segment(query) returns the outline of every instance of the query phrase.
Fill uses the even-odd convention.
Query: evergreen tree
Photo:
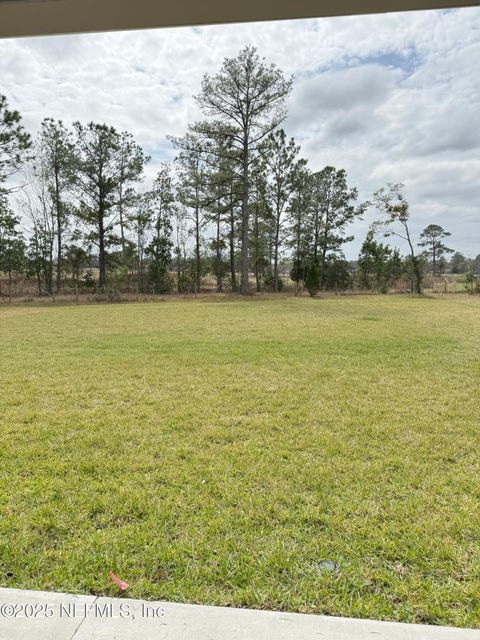
[[[167,293],[171,288],[171,281],[168,270],[170,264],[172,260],[172,253],[173,243],[171,239],[172,230],[172,225],[170,220],[167,216],[163,214],[157,218],[156,224],[155,235],[145,251],[150,260],[149,265],[149,277],[154,286],[157,293]]]
[[[126,154],[124,142],[125,136],[118,133],[115,129],[104,124],[96,124],[92,122],[85,126],[76,121],[74,128],[76,133],[75,186],[79,203],[75,211],[77,218],[86,226],[86,240],[97,245],[99,260],[99,287],[102,291],[106,284],[107,250],[110,246],[121,245],[122,241],[115,233],[122,215],[120,208],[122,187],[136,183],[141,179],[143,168],[143,157],[135,145],[130,146],[130,152]]]
[[[10,299],[12,292],[12,286],[14,275],[22,272],[25,261],[25,244],[21,234],[17,227],[19,223],[19,218],[14,215],[5,194],[0,193],[0,275],[2,272],[8,275],[8,290]],[[0,283],[0,295],[1,293],[1,281]]]
[[[9,190],[6,185],[7,180],[20,171],[20,170],[29,156],[29,150],[31,146],[31,137],[25,130],[21,122],[22,118],[18,111],[9,109],[7,99],[4,95],[0,95],[0,192],[5,192]]]
[[[317,257],[313,256],[307,260],[305,267],[305,285],[311,297],[314,297],[317,293],[319,289],[320,277],[320,270],[319,261]]]
[[[420,241],[417,246],[425,248],[423,254],[427,259],[431,259],[432,262],[433,276],[435,276],[437,272],[437,263],[446,253],[453,253],[454,250],[447,247],[443,242],[443,240],[452,234],[443,229],[440,225],[434,224],[429,224],[420,235]]]
[[[393,249],[387,245],[377,242],[374,238],[374,232],[370,229],[362,246],[358,260],[360,284],[367,289],[375,289],[383,293],[387,293],[393,279],[401,274],[402,267],[402,263],[398,249]]]
[[[472,272],[476,275],[480,275],[480,254],[479,254],[473,259],[472,264]]]
[[[298,292],[300,288],[300,283],[305,280],[305,274],[306,262],[310,253],[311,239],[311,234],[309,228],[309,218],[312,207],[312,175],[306,167],[304,167],[296,173],[294,189],[289,205],[289,218],[290,222],[288,246],[292,252],[293,265],[290,274],[291,279],[296,283]]]
[[[193,126],[196,132],[207,139],[217,139],[220,135],[230,142],[233,153],[238,161],[241,178],[241,282],[240,293],[247,294],[249,290],[249,281],[250,181],[251,167],[263,139],[280,125],[286,115],[284,106],[285,100],[291,89],[292,80],[285,80],[282,72],[274,65],[267,65],[259,56],[255,48],[247,46],[234,58],[225,58],[220,72],[213,76],[204,76],[201,93],[197,97],[197,101],[204,114],[213,119]]]
[[[148,196],[148,205],[150,213],[150,221],[153,227],[153,238],[144,251],[150,259],[149,270],[150,281],[154,284],[156,291],[163,294],[171,289],[171,280],[168,269],[172,260],[172,250],[173,246],[172,237],[173,228],[172,221],[177,209],[175,195],[175,191],[171,167],[167,163],[163,163],[154,181],[152,189]]]
[[[408,202],[402,192],[404,185],[400,183],[396,184],[389,183],[386,188],[382,188],[374,193],[374,204],[382,217],[372,227],[375,230],[384,228],[384,237],[395,236],[401,238],[407,242],[410,252],[407,263],[407,269],[411,276],[411,287],[412,293],[421,293],[423,276],[423,263],[421,257],[416,254],[410,229],[410,214]]]
[[[128,267],[128,241],[126,237],[126,233],[132,216],[137,209],[139,197],[135,190],[135,186],[139,181],[143,173],[146,164],[150,161],[149,157],[145,155],[142,149],[135,141],[132,135],[128,132],[121,132],[119,139],[119,146],[118,161],[119,169],[118,192],[117,197],[118,221],[120,233],[121,249],[121,260],[124,267]],[[129,253],[133,254],[133,250]]]
[[[355,205],[358,195],[357,188],[348,188],[346,171],[342,169],[338,170],[328,165],[321,171],[313,175],[314,184],[313,193],[314,221],[313,228],[313,255],[319,257],[320,273],[320,283],[323,289],[326,285],[326,261],[329,254],[335,255],[340,251],[343,244],[352,240],[353,236],[345,236],[346,227],[355,219],[361,218],[365,210],[366,204]]]
[[[270,214],[272,239],[272,290],[277,292],[279,287],[278,276],[278,266],[280,250],[284,240],[285,214],[296,186],[296,177],[305,164],[305,161],[297,159],[300,148],[295,142],[293,138],[287,141],[286,135],[283,129],[278,129],[268,135],[263,146],[261,167],[265,176],[264,197]]]
[[[450,261],[450,269],[452,274],[462,274],[468,272],[468,265],[466,257],[460,252],[455,252],[452,257]]]

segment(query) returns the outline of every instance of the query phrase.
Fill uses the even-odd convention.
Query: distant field
[[[480,626],[480,298],[459,295],[437,299],[381,296],[320,299],[295,298],[201,301],[191,300],[141,304],[0,307],[0,586],[104,594],[117,593],[106,577],[110,568],[129,584],[129,596],[464,626]],[[339,563],[339,573],[318,573],[317,562],[324,558]]]

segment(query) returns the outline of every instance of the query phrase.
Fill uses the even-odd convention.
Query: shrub
[[[478,279],[472,271],[465,273],[464,286],[466,291],[470,294],[476,294],[480,293],[480,283]]]
[[[92,274],[89,270],[82,276],[82,280],[81,284],[87,288],[89,289],[93,289],[96,285],[97,283]]]
[[[274,283],[274,277],[272,272],[268,272],[264,275],[263,282],[265,287],[273,291],[275,290]],[[284,287],[284,283],[281,277],[277,277],[277,291],[282,291]]]

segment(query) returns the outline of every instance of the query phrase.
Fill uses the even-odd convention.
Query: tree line
[[[437,224],[430,224],[415,241],[410,230],[410,209],[401,184],[390,184],[378,190],[369,202],[359,202],[358,190],[350,184],[345,170],[329,166],[317,171],[311,169],[298,144],[281,128],[286,116],[286,101],[294,83],[275,64],[269,64],[249,45],[234,58],[225,59],[218,73],[204,76],[200,93],[195,97],[204,118],[191,124],[183,137],[170,137],[177,159],[162,164],[153,182],[146,186],[145,169],[150,160],[131,134],[101,123],[75,123],[70,127],[47,117],[34,138],[25,130],[20,113],[9,108],[6,98],[0,96],[0,268],[10,283],[16,274],[35,279],[40,294],[60,293],[66,282],[95,287],[101,292],[133,280],[138,291],[201,291],[203,276],[211,274],[218,290],[248,294],[252,289],[278,291],[285,285],[281,272],[288,263],[289,276],[299,292],[305,287],[312,296],[320,290],[347,286],[353,279],[364,288],[387,292],[395,279],[407,278],[413,292],[420,293],[427,263],[435,274],[446,270],[446,256],[453,251],[444,243],[450,234]],[[344,259],[343,246],[353,238],[348,229],[355,220],[362,218],[369,206],[375,206],[379,217],[367,235],[354,268]],[[379,236],[394,236],[405,243],[407,254],[379,241]],[[458,253],[451,259],[451,270],[465,268]],[[12,177],[22,176],[22,188],[13,187]],[[468,268],[479,270],[480,256]],[[98,269],[98,280],[91,277],[93,265]]]

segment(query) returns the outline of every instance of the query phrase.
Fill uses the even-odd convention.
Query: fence
[[[63,285],[60,292],[47,292],[34,278],[14,278],[11,282],[6,278],[0,277],[0,301],[6,302],[15,300],[26,302],[40,299],[54,301],[62,299],[73,301],[87,301],[99,299],[116,300],[121,298],[134,299],[157,297],[164,294],[156,290],[154,285],[146,283],[140,287],[135,277],[128,280],[124,285],[117,287],[108,285],[103,291],[99,291],[94,280],[88,286],[67,281]],[[424,278],[423,285],[423,292],[428,295],[471,293],[480,293],[480,276],[468,274],[449,274],[435,277],[429,275]],[[304,287],[299,287],[287,277],[284,276],[281,290],[284,294],[301,295],[309,295]],[[377,293],[360,287],[346,288],[336,287],[326,293],[337,295],[353,295]],[[389,293],[394,294],[403,294],[411,292],[411,282],[407,279],[398,279],[392,284]],[[216,282],[214,277],[207,276],[202,279],[202,293],[209,294],[216,294]],[[261,293],[270,293],[269,287],[263,287]],[[252,291],[255,291],[255,282],[252,276],[251,281]],[[232,290],[225,286],[224,292],[228,293]],[[175,285],[171,293],[177,293]]]

